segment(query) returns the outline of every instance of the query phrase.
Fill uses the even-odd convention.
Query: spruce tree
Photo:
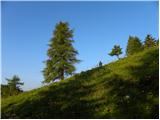
[[[119,59],[119,55],[122,54],[122,48],[120,48],[120,45],[114,45],[113,49],[112,50],[109,54],[111,56],[115,56],[113,55],[117,56],[118,60]]]
[[[133,54],[138,52],[142,50],[142,44],[139,38],[135,36],[136,37],[129,36],[129,37],[126,50],[126,55],[133,55]]]
[[[76,59],[76,56],[78,53],[74,48],[72,44],[75,41],[71,38],[73,38],[73,29],[72,31],[69,27],[69,24],[66,22],[58,22],[60,23],[56,24],[52,39],[50,40],[48,52],[47,51],[48,58],[45,62],[46,66],[44,70],[43,71],[44,76],[45,80],[42,82],[47,83],[48,83],[57,79],[59,79],[63,80],[65,76],[70,75],[75,71],[75,67],[74,64],[80,61]]]
[[[21,89],[20,86],[23,85],[25,84],[19,81],[21,81],[19,77],[15,75],[14,74],[13,78],[9,79],[6,79],[8,83],[7,86],[8,86],[10,95],[16,94],[23,91]]]
[[[148,34],[145,39],[144,44],[144,48],[150,48],[156,46],[156,41],[152,36]]]

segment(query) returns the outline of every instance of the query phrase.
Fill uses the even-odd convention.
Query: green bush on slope
[[[118,60],[102,67],[96,68],[77,74],[70,78],[64,81],[47,86],[11,97],[2,100],[2,118],[158,118],[159,110],[159,98],[158,94],[159,84],[159,66],[158,68],[159,48],[152,48],[129,57]]]

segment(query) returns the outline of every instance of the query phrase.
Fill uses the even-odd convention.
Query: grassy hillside
[[[158,109],[159,109],[159,63],[159,48],[152,48],[144,51],[135,55],[116,61],[102,67],[96,68],[77,74],[70,78],[66,80],[47,86],[27,92],[21,94],[16,96],[10,97],[3,99],[1,105],[2,109],[1,112],[2,118],[158,118],[159,113]]]

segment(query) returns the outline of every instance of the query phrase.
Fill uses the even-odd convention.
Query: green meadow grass
[[[77,74],[63,81],[54,83],[48,86],[46,86],[20,94],[16,96],[12,96],[1,100],[1,117],[4,118],[54,118],[104,118],[140,118],[159,118],[159,54],[159,49],[155,47],[141,52],[136,54],[132,56],[126,57],[101,67],[94,68],[90,70]]]

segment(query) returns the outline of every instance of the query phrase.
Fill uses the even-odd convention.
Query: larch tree
[[[160,47],[159,46],[159,37],[156,42],[156,46]]]
[[[114,45],[113,49],[112,50],[109,54],[111,56],[115,56],[113,55],[117,56],[118,60],[119,59],[119,55],[122,54],[122,48],[120,48],[120,45]]]
[[[72,75],[75,70],[75,68],[74,64],[79,62],[80,60],[77,59],[76,56],[78,54],[77,50],[75,50],[72,44],[75,41],[71,38],[73,38],[73,29],[72,31],[69,27],[69,24],[66,22],[58,22],[60,23],[56,24],[55,29],[53,33],[53,36],[50,41],[49,46],[48,53],[47,51],[48,58],[45,62],[46,66],[43,71],[44,79],[43,83],[49,83],[58,79],[63,80],[64,80],[65,76],[70,75]]]
[[[8,83],[7,85],[9,89],[9,94],[11,95],[16,94],[22,92],[21,88],[19,87],[25,84],[22,82],[21,81],[19,77],[15,75],[14,74],[13,78],[9,79],[8,78],[6,79]]]
[[[135,36],[136,37],[130,36],[129,37],[126,50],[126,55],[128,56],[129,55],[133,55],[135,53],[139,52],[143,49],[142,44],[139,38]]]
[[[156,46],[156,40],[149,34],[148,34],[145,39],[144,44],[144,48],[150,48]]]

